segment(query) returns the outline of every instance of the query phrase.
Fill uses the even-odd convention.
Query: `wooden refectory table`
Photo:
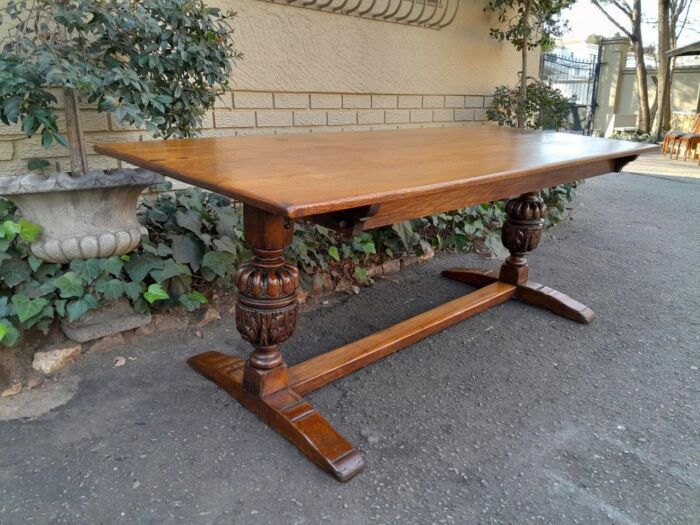
[[[592,310],[561,293],[529,280],[526,253],[538,246],[546,210],[538,192],[543,188],[617,171],[640,154],[657,148],[653,145],[586,137],[577,135],[482,126],[370,132],[211,138],[96,145],[96,151],[236,199],[244,204],[244,236],[255,257],[238,268],[235,278],[238,294],[235,322],[243,338],[255,346],[247,360],[212,351],[190,358],[189,365],[219,385],[293,443],[313,461],[342,480],[350,479],[364,467],[364,458],[302,396],[440,330],[514,297],[584,324],[594,318]],[[304,219],[350,234],[385,225],[508,197],[502,240],[510,254],[498,272],[481,269],[448,269],[442,275],[480,289],[354,342],[287,368],[278,346],[294,333],[298,315],[298,269],[284,260],[284,252],[292,240],[294,220]]]

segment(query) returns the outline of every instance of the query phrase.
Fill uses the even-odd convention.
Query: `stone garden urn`
[[[45,261],[55,263],[66,263],[76,259],[102,258],[128,253],[139,245],[144,231],[137,218],[137,200],[144,188],[163,181],[162,175],[142,169],[118,169],[106,171],[90,170],[77,179],[65,172],[43,175],[32,173],[14,176],[0,177],[0,194],[13,202],[19,209],[23,218],[42,227],[42,232],[38,240],[30,245],[33,255]]]

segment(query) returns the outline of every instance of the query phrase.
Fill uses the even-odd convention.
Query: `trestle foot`
[[[361,471],[365,465],[364,459],[354,447],[332,427],[330,423],[317,412],[314,407],[291,389],[285,388],[264,397],[259,397],[244,388],[243,379],[244,360],[217,352],[207,352],[188,359],[190,366],[225,390],[249,410],[276,430],[297,447],[318,466],[334,475],[338,480],[346,481]]]

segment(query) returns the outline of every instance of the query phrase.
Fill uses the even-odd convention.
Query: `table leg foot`
[[[595,314],[589,307],[558,291],[538,283],[529,281],[518,285],[516,289],[516,297],[522,301],[535,306],[549,310],[556,314],[581,323],[590,323],[593,319]]]
[[[348,480],[361,471],[365,465],[364,459],[354,447],[332,427],[330,423],[317,412],[314,407],[291,389],[285,388],[263,397],[252,394],[243,387],[244,360],[217,352],[207,352],[193,357],[187,360],[191,367],[220,386],[247,408],[276,430],[297,447],[318,466],[334,475],[340,481]]]
[[[529,281],[515,285],[515,298],[531,305],[546,309],[556,314],[581,323],[591,323],[595,315],[591,309],[565,294],[541,284]],[[443,277],[481,288],[499,280],[497,271],[480,268],[451,268],[442,272]]]
[[[526,303],[549,310],[556,314],[581,323],[590,323],[596,315],[589,307],[558,291],[538,283],[529,280],[515,285],[516,289],[514,297]],[[477,287],[482,288],[499,280],[499,272],[480,268],[452,268],[442,272],[442,276]]]
[[[451,268],[441,272],[441,276],[454,280],[468,284],[475,287],[481,288],[499,280],[498,272],[482,268]]]

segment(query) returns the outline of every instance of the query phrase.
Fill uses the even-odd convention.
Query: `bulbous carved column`
[[[507,218],[502,229],[502,243],[510,251],[510,255],[501,268],[499,280],[513,284],[520,284],[528,281],[528,268],[526,253],[533,250],[538,246],[547,210],[546,206],[539,196],[539,192],[529,192],[508,201],[506,205]]]
[[[295,330],[298,308],[296,291],[298,287],[298,269],[284,261],[281,250],[270,252],[255,250],[256,256],[251,262],[241,265],[236,275],[236,285],[238,289],[238,305],[236,311],[236,325],[243,338],[256,346],[250,357],[250,364],[256,368],[267,370],[281,365],[283,360],[277,346],[290,337]]]
[[[244,369],[244,388],[262,397],[287,386],[287,367],[279,350],[279,345],[290,337],[295,330],[299,306],[297,298],[299,275],[296,267],[283,259],[284,250],[291,242],[294,225],[282,218],[254,208],[246,207],[244,211],[245,238],[255,255],[252,260],[241,265],[236,273],[235,282],[238,292],[236,312],[236,326],[243,339],[254,345],[255,349],[249,356]]]

